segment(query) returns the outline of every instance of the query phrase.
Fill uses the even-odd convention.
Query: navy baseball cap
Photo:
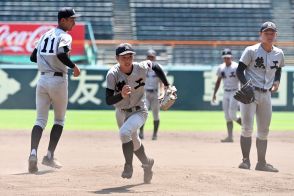
[[[268,21],[264,23],[263,23],[260,29],[260,32],[266,31],[266,30],[270,29],[276,32],[277,31],[277,27],[276,26],[273,22]]]
[[[60,18],[65,18],[74,17],[74,18],[82,16],[80,14],[76,14],[75,10],[73,8],[69,7],[62,7],[64,8],[60,8],[60,10],[58,12],[58,20],[62,19]]]
[[[149,49],[147,52],[147,56],[154,56],[155,58],[156,54],[156,51],[152,49]]]
[[[231,49],[227,48],[225,48],[222,52],[222,58],[227,58],[225,57],[231,58],[232,57],[232,53]]]
[[[116,49],[116,53],[117,57],[119,55],[131,54],[135,54],[134,50],[131,44],[127,43],[123,43],[119,45]]]

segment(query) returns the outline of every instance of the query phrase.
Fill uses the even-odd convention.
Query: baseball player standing
[[[61,164],[54,158],[54,152],[62,133],[68,100],[68,67],[73,69],[73,74],[76,78],[80,73],[79,67],[70,60],[69,55],[71,49],[72,37],[66,32],[72,30],[75,24],[75,18],[79,16],[72,7],[66,7],[60,9],[58,13],[58,26],[43,34],[40,39],[30,58],[32,62],[36,62],[38,65],[38,69],[41,73],[41,75],[36,88],[36,100],[37,118],[31,134],[31,150],[29,158],[29,165],[28,169],[30,173],[38,172],[37,159],[37,150],[43,131],[46,126],[48,118],[48,114],[51,103],[54,111],[54,124],[51,131],[49,145],[47,154],[43,159],[42,164],[55,168],[62,168]]]
[[[134,55],[135,53],[131,45],[127,43],[121,43],[116,49],[116,59],[118,63],[109,70],[106,77],[107,82],[106,95],[106,103],[109,105],[114,105],[116,109],[116,118],[120,134],[120,138],[122,142],[122,148],[125,160],[124,169],[122,173],[122,178],[131,178],[133,173],[133,168],[132,164],[133,160],[133,153],[137,156],[141,163],[144,170],[144,183],[150,183],[153,175],[152,168],[155,161],[151,158],[147,157],[142,143],[138,135],[139,128],[144,124],[147,118],[148,112],[145,102],[144,93],[145,93],[144,88],[146,81],[146,72],[151,69],[155,71],[155,72],[167,88],[169,84],[163,71],[158,63],[147,60],[139,63],[133,62]]]
[[[160,123],[159,116],[160,106],[158,98],[159,97],[159,93],[163,87],[162,83],[153,70],[149,70],[147,73],[145,88],[146,99],[146,103],[147,109],[151,108],[153,116],[153,124],[154,126],[152,140],[157,140],[157,134],[159,126],[159,121]],[[149,60],[153,62],[156,60],[156,51],[155,51],[151,49],[147,51],[147,60]],[[140,129],[139,137],[144,140],[144,124]]]
[[[214,93],[213,92],[212,102],[215,102],[216,98],[216,94],[219,88],[221,82],[223,79],[223,87],[224,91],[222,105],[225,115],[225,116],[227,127],[228,136],[224,139],[221,140],[221,142],[233,142],[233,121],[235,121],[239,124],[241,125],[241,118],[237,117],[238,105],[238,101],[233,97],[235,93],[239,88],[239,81],[236,75],[236,70],[238,66],[238,64],[232,60],[232,51],[228,48],[227,48],[222,51],[222,56],[224,63],[220,64],[217,71],[217,80],[215,84]]]
[[[277,91],[279,87],[281,74],[281,70],[284,65],[284,55],[282,50],[273,45],[277,35],[277,29],[275,24],[271,22],[266,22],[262,24],[259,34],[261,42],[257,44],[247,47],[242,54],[237,70],[237,75],[240,81],[243,85],[247,83],[248,80],[252,85],[252,90],[254,93],[255,101],[249,104],[241,104],[242,131],[240,143],[243,156],[243,161],[238,167],[242,169],[250,169],[250,161],[249,157],[251,146],[253,127],[254,115],[256,115],[257,129],[256,147],[257,149],[258,161],[256,165],[255,170],[270,172],[278,172],[278,170],[271,165],[267,163],[265,157],[267,148],[269,128],[271,120],[272,111],[271,94]]]

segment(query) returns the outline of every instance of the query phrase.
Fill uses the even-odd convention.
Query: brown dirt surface
[[[63,169],[53,169],[42,165],[41,162],[47,148],[49,137],[49,132],[44,132],[40,144],[38,153],[39,165],[39,171],[36,175],[27,173],[28,159],[30,144],[30,131],[2,131],[0,133],[0,195],[6,196],[11,195],[68,195],[72,196],[95,195],[194,195],[209,195],[213,196],[220,195],[228,196],[243,195],[275,195],[279,196],[288,195],[294,195],[294,132],[270,132],[267,156],[268,161],[281,171],[277,173],[271,173],[255,171],[256,157],[255,138],[251,150],[251,170],[242,170],[237,167],[241,161],[241,152],[239,144],[239,133],[235,133],[235,143],[220,143],[220,139],[226,134],[221,132],[196,132],[160,133],[157,141],[151,141],[151,133],[147,132],[143,142],[147,154],[155,159],[153,180],[151,184],[143,184],[143,169],[134,155],[134,171],[132,179],[124,179],[120,177],[124,163],[120,140],[117,132],[87,132],[65,131],[60,141],[55,154],[57,159],[63,164]]]

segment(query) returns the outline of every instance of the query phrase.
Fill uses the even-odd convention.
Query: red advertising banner
[[[10,23],[12,22],[6,23],[0,22],[0,54],[5,55],[30,55],[33,50],[34,50],[36,42],[37,42],[43,33],[56,26],[56,24],[52,23]],[[69,33],[73,39],[71,55],[84,55],[85,25],[82,23],[76,23],[75,27]]]

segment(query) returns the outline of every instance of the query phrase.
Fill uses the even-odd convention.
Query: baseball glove
[[[251,84],[250,79],[246,84],[242,86],[242,88],[235,93],[234,98],[238,101],[239,101],[244,104],[249,104],[253,102],[254,102],[255,99],[254,94],[254,90],[252,85]]]
[[[173,105],[177,98],[177,93],[176,95],[177,90],[175,86],[168,86],[165,90],[164,95],[160,98],[159,99],[160,109],[163,110],[167,110]]]

